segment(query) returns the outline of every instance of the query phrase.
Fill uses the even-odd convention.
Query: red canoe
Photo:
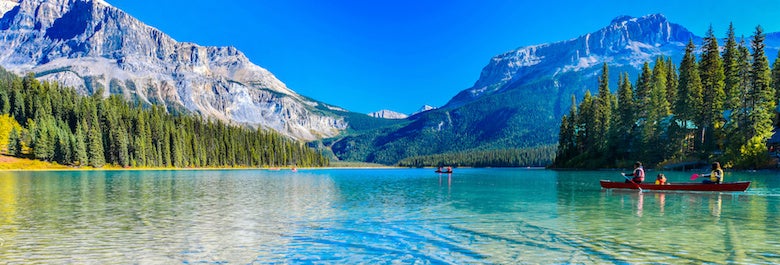
[[[671,183],[664,185],[659,185],[646,183],[638,184],[643,190],[656,190],[679,191],[744,191],[749,187],[750,183],[749,181],[745,181],[741,182],[733,182],[718,184],[688,183]],[[637,189],[637,184],[632,183],[618,182],[606,180],[600,180],[601,187],[607,189]]]

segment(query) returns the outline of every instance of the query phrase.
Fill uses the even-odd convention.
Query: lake
[[[607,191],[600,188],[598,179],[622,180],[618,171],[559,171],[528,169],[456,169],[452,175],[434,173],[432,169],[320,169],[291,171],[243,170],[4,172],[0,172],[0,263],[19,264],[301,264],[409,263],[430,264],[584,263],[589,264],[660,263],[689,263],[780,264],[780,172],[727,172],[726,181],[748,180],[753,182],[748,192],[726,193]],[[671,182],[687,181],[692,172],[664,172]]]

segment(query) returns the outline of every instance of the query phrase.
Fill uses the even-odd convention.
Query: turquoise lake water
[[[726,193],[606,191],[599,188],[598,179],[622,180],[617,171],[574,172],[527,169],[455,169],[454,175],[436,174],[432,169],[327,169],[290,171],[242,170],[63,172],[0,172],[0,263],[19,264],[391,264],[629,264],[642,263],[682,264],[780,264],[780,172],[727,172],[727,181],[745,180],[753,182],[748,192]],[[692,172],[664,172],[671,182],[687,181]]]

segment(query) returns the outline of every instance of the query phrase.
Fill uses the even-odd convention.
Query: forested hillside
[[[696,55],[697,47],[691,42],[687,45],[683,59],[678,68],[669,59],[658,58],[652,68],[646,62],[637,81],[632,84],[627,75],[621,75],[616,95],[610,92],[608,66],[604,64],[597,95],[586,94],[579,104],[573,104],[569,114],[562,118],[555,167],[627,167],[637,160],[652,165],[691,161],[719,161],[729,167],[742,168],[762,168],[774,166],[768,153],[769,141],[778,122],[776,106],[780,93],[780,60],[776,60],[771,70],[765,50],[765,36],[761,27],[757,27],[751,39],[738,41],[734,33],[734,27],[730,26],[725,46],[721,49],[711,28],[705,36],[698,61]]]
[[[325,166],[329,163],[327,159],[301,142],[295,141],[273,132],[226,124],[220,121],[206,120],[200,116],[183,114],[170,114],[162,107],[127,102],[118,95],[103,99],[100,91],[89,97],[79,95],[74,89],[62,87],[55,83],[39,82],[32,73],[22,78],[0,68],[0,150],[12,156],[32,158],[45,161],[53,161],[64,165],[102,167],[107,164],[123,167],[214,167],[307,166]]]
[[[550,145],[536,148],[522,149],[506,149],[458,152],[433,155],[412,157],[404,159],[399,162],[399,166],[416,167],[454,166],[457,167],[545,167],[551,164],[555,155],[555,146]]]

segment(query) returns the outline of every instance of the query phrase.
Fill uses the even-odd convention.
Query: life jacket
[[[724,178],[724,171],[721,169],[717,170],[712,170],[710,174],[710,181],[718,183],[722,183]]]
[[[645,173],[643,167],[638,167],[634,172],[634,178],[638,179],[638,180],[643,182],[645,179]]]
[[[666,179],[664,178],[662,179],[657,179],[655,183],[657,185],[665,185],[666,183]]]

